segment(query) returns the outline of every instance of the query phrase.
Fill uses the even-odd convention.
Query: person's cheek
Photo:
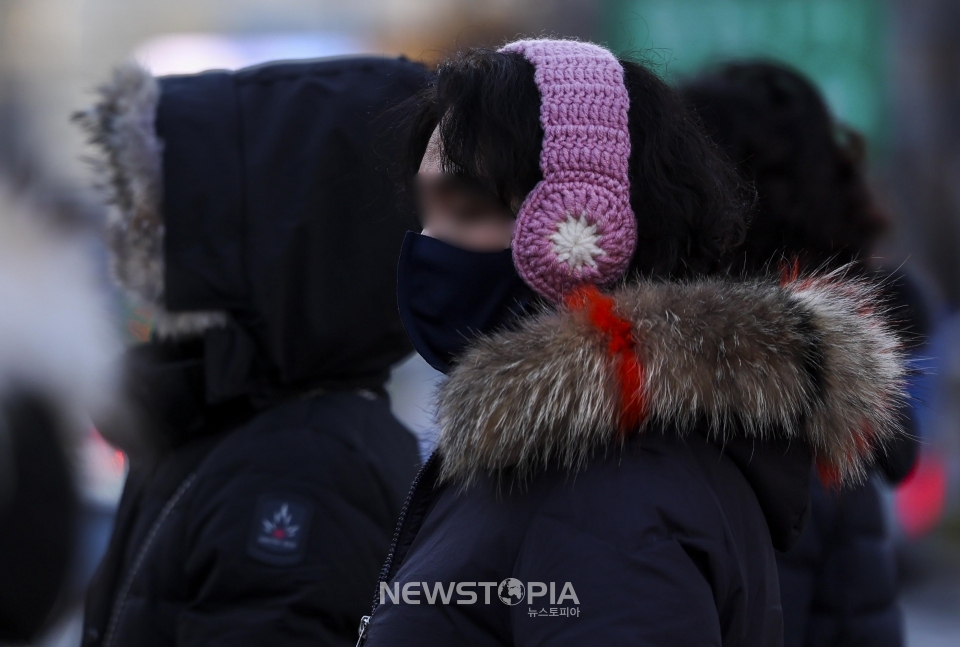
[[[469,237],[469,232],[466,232],[463,223],[446,212],[443,211],[439,212],[434,212],[424,219],[424,227],[421,233],[426,236],[438,239],[453,245],[457,245],[461,244],[462,240]]]
[[[509,248],[512,243],[514,225],[513,221],[506,220],[499,218],[492,218],[483,221],[472,235],[477,245],[488,251],[498,251]]]
[[[449,228],[448,221],[443,209],[438,208],[435,204],[425,206],[420,215],[420,219],[422,226],[422,234],[434,238],[442,238]]]

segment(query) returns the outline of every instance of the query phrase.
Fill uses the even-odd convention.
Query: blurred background
[[[902,263],[922,284],[935,327],[923,361],[927,373],[915,391],[920,406],[923,453],[918,469],[889,499],[889,516],[901,548],[908,645],[960,645],[960,252],[960,4],[953,0],[449,0],[0,0],[0,173],[40,189],[41,197],[93,231],[102,215],[84,156],[83,136],[68,116],[93,101],[93,90],[116,64],[133,57],[157,74],[193,72],[213,68],[236,68],[269,60],[363,53],[401,54],[432,64],[457,47],[498,44],[520,34],[573,36],[603,42],[616,51],[644,60],[672,82],[725,59],[745,56],[774,58],[794,65],[818,83],[836,114],[867,137],[874,184],[895,226],[880,252],[888,265]],[[124,458],[92,432],[78,460],[85,491],[85,537],[73,586],[79,591],[102,551],[124,476]],[[398,367],[391,386],[398,415],[421,435],[424,449],[432,443],[427,400],[437,376],[416,357]],[[130,342],[149,335],[149,313],[130,309],[117,298],[118,320]],[[79,619],[73,614],[55,628],[44,645],[78,645]]]

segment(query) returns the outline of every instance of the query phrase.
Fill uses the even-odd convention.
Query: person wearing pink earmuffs
[[[442,63],[435,81],[412,105],[408,164],[424,231],[407,234],[399,262],[398,291],[401,318],[417,351],[448,376],[437,394],[438,446],[413,483],[376,591],[373,611],[360,622],[360,643],[369,647],[400,645],[780,645],[782,624],[774,549],[790,548],[804,528],[811,466],[836,483],[861,479],[874,450],[900,434],[895,411],[904,396],[904,367],[899,344],[868,282],[839,275],[807,276],[787,271],[780,281],[733,282],[719,274],[725,252],[737,241],[750,196],[675,93],[648,69],[588,42],[522,39],[499,50],[469,50]]]

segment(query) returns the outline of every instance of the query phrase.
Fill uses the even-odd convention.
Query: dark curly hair
[[[634,273],[650,277],[687,277],[717,271],[728,247],[742,236],[744,208],[752,196],[714,143],[704,134],[694,114],[684,104],[679,95],[653,73],[638,63],[622,60],[630,102],[628,119],[632,148],[630,163],[631,202],[638,224],[638,244],[631,268]],[[481,182],[505,204],[516,208],[542,178],[539,164],[543,135],[539,119],[540,95],[534,79],[534,66],[518,53],[501,53],[488,49],[472,49],[454,56],[440,65],[435,82],[414,100],[404,172],[408,179],[417,172],[431,133],[440,122],[440,140],[445,155],[444,170]]]
[[[743,244],[730,257],[731,271],[759,275],[775,269],[779,259],[797,259],[804,269],[831,268],[850,263],[860,266],[888,224],[873,199],[864,175],[864,143],[859,134],[836,123],[817,88],[801,74],[781,64],[761,61],[731,62],[679,86],[686,101],[697,111],[706,129],[739,168],[744,179],[754,184],[759,199]]]

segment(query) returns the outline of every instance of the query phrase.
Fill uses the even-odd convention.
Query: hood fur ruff
[[[684,435],[705,419],[720,438],[738,435],[760,439],[773,434],[806,441],[814,448],[821,471],[841,482],[863,479],[872,454],[901,432],[898,410],[905,402],[906,367],[899,343],[879,306],[875,285],[837,273],[782,284],[712,280],[684,283],[643,282],[622,288],[613,294],[617,314],[632,324],[647,414],[640,430],[665,428]],[[525,321],[519,328],[481,339],[464,355],[438,394],[439,450],[443,458],[443,478],[467,484],[479,475],[514,467],[521,478],[556,461],[572,470],[584,466],[592,452],[619,443],[620,389],[605,337],[582,312],[563,308]]]
[[[219,312],[169,313],[164,306],[164,223],[162,211],[163,187],[162,162],[163,145],[155,132],[155,119],[161,90],[157,80],[142,67],[131,63],[115,70],[112,81],[99,88],[99,100],[91,109],[75,114],[75,119],[88,134],[92,143],[100,149],[101,155],[94,163],[110,207],[107,222],[107,237],[113,276],[118,285],[139,302],[150,306],[154,312],[156,332],[161,338],[175,338],[196,335],[209,328],[225,324],[226,314]]]

